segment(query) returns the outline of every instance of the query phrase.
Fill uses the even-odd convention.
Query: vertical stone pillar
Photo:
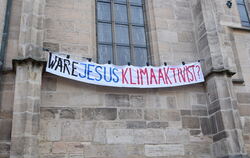
[[[43,66],[42,64],[36,61],[29,59],[21,60],[15,63],[16,69],[16,74],[15,91],[13,111],[13,115],[11,141],[11,145],[10,158],[39,158],[38,147],[38,137],[37,137],[39,130],[39,114],[41,83],[41,78]]]
[[[208,133],[213,139],[212,150],[215,158],[240,158],[247,157],[244,148],[244,143],[241,126],[239,114],[237,108],[237,103],[236,101],[232,83],[232,76],[235,72],[235,65],[233,57],[233,50],[231,46],[226,46],[225,43],[230,43],[229,39],[229,35],[226,27],[221,25],[221,16],[226,13],[220,12],[223,10],[223,6],[220,0],[200,0],[201,12],[203,21],[199,22],[204,26],[203,30],[204,32],[200,41],[199,42],[203,47],[199,50],[201,54],[201,58],[205,58],[204,66],[206,77],[206,89],[208,94],[209,104],[208,103],[209,120],[203,130],[210,129]]]
[[[237,105],[232,87],[232,82],[231,77],[227,76],[226,72],[219,73],[214,73],[207,78],[206,86],[208,94],[209,103],[208,108],[210,123],[210,127],[211,131],[210,131],[213,138],[213,145],[212,145],[214,156],[217,158],[243,158],[245,154],[244,149],[244,144],[239,114],[236,108]]]

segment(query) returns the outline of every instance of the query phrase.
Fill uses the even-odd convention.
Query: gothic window
[[[146,32],[145,11],[144,0],[96,0],[97,22],[97,42],[98,58],[98,62],[102,64],[110,62],[119,65],[126,65],[130,63],[137,66],[145,66],[148,61],[149,63],[149,55],[148,42]]]
[[[245,26],[250,27],[250,22],[248,14],[247,9],[245,2],[245,0],[237,0],[237,4],[241,20],[242,25]]]

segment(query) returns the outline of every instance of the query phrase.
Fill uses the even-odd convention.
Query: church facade
[[[0,77],[1,81],[0,98],[0,158],[176,158],[248,158],[250,154],[250,6],[250,0],[0,0],[0,7]],[[86,60],[101,64],[146,66],[179,65],[200,61],[205,82],[189,85],[164,88],[124,88],[93,85],[64,78],[46,72],[46,64],[49,52],[55,52],[65,55],[74,60]]]

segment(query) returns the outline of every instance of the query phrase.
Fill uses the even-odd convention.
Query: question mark
[[[199,65],[195,66],[198,68],[198,72],[197,72],[200,80],[200,66]]]

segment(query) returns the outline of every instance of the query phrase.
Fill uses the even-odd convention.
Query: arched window
[[[146,34],[146,28],[145,11],[144,0],[96,0],[97,26],[97,39],[98,61],[100,63],[108,63],[108,61],[117,65],[125,65],[129,63],[133,65],[141,66],[145,66],[148,61],[149,63],[149,55],[148,42]]]
[[[237,0],[237,4],[241,20],[242,25],[248,27],[250,27],[250,22],[248,13],[247,8],[245,2],[245,0]]]

